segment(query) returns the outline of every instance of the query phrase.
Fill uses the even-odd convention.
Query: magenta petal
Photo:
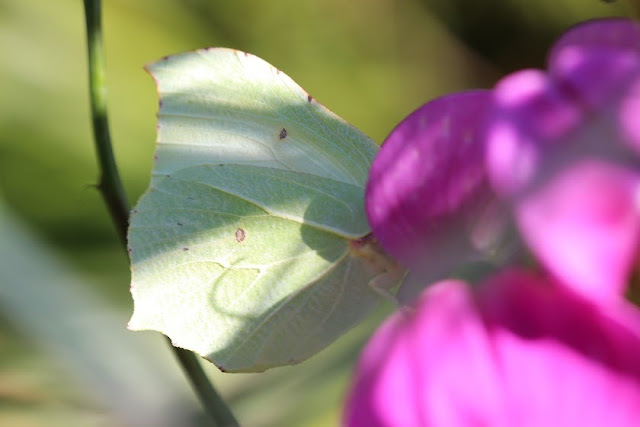
[[[473,244],[468,240],[474,225],[491,196],[484,168],[484,146],[478,139],[481,123],[490,99],[490,91],[473,91],[439,98],[419,108],[396,127],[384,143],[371,168],[366,191],[366,210],[373,233],[388,253],[409,267],[430,263],[437,266],[446,263],[453,253],[457,254],[456,262],[473,248]]]
[[[604,141],[632,148],[640,153],[640,129],[637,118],[640,110],[640,23],[627,19],[603,19],[580,24],[563,35],[554,46],[549,57],[549,75],[562,86],[569,97],[587,113],[594,113],[608,118],[610,138]]]
[[[364,350],[357,369],[355,383],[347,403],[345,425],[354,427],[389,426],[465,426],[482,425],[484,420],[497,420],[501,418],[504,399],[490,341],[467,285],[461,282],[449,281],[434,285],[425,291],[414,314],[410,315],[403,311],[398,312],[383,325]]]
[[[585,161],[567,169],[548,183],[523,196],[516,204],[516,216],[521,231],[528,244],[552,273],[576,291],[597,301],[606,302],[619,297],[624,293],[631,268],[636,260],[640,235],[640,176],[624,169],[597,161]]]
[[[605,311],[601,311],[590,303],[539,278],[530,277],[518,272],[510,272],[495,278],[480,289],[481,295],[478,302],[483,312],[487,328],[492,331],[492,342],[504,381],[503,386],[508,396],[508,407],[511,418],[510,425],[554,426],[637,426],[637,412],[640,402],[640,366],[637,362],[640,351],[640,315],[637,308],[623,301]]]
[[[486,124],[487,166],[491,182],[497,192],[511,202],[521,233],[532,250],[546,268],[569,286],[581,293],[603,301],[608,301],[624,293],[625,284],[637,257],[640,213],[637,179],[640,174],[640,158],[628,148],[640,140],[640,89],[629,92],[628,84],[640,74],[638,64],[625,68],[629,64],[634,64],[638,56],[636,38],[638,26],[623,20],[605,20],[577,27],[560,40],[551,54],[552,72],[524,71],[506,77],[495,87],[493,107]],[[615,37],[615,27],[631,38],[625,41]],[[581,52],[575,63],[570,60],[576,52]]]
[[[525,70],[511,75],[500,81],[494,90],[492,109],[485,128],[487,144],[487,166],[493,187],[501,194],[511,196],[523,190],[539,177],[542,167],[548,167],[548,151],[559,157],[557,153],[568,149],[572,138],[583,117],[581,110],[550,80],[544,72],[536,70]]]
[[[579,94],[592,93],[586,99],[598,104],[613,94],[618,93],[617,89],[624,87],[625,83],[625,77],[630,73],[637,73],[638,62],[640,58],[640,24],[635,20],[620,18],[587,21],[572,28],[556,41],[549,55],[549,71],[554,78],[559,78],[569,77],[568,82],[573,82]]]
[[[347,403],[344,420],[346,426],[570,426],[637,426],[637,409],[640,405],[640,365],[636,362],[640,349],[640,315],[634,307],[622,304],[606,314],[579,297],[541,279],[517,271],[500,275],[479,288],[477,297],[461,282],[442,282],[425,291],[413,314],[397,313],[375,335],[363,352]]]

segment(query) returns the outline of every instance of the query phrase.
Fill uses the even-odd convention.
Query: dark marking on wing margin
[[[281,130],[279,136],[280,140],[285,139],[287,136],[287,132],[285,128],[281,128],[283,129]]]

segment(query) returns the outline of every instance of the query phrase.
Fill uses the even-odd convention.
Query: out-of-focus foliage
[[[501,0],[482,3],[476,0],[273,0],[269,1],[141,0],[103,0],[111,128],[118,162],[132,204],[148,184],[155,134],[156,93],[151,79],[141,66],[168,54],[210,46],[226,46],[254,53],[286,72],[322,103],[380,143],[400,119],[427,100],[444,93],[474,87],[489,87],[504,73],[520,67],[541,67],[547,47],[567,26],[592,17],[626,14],[625,2],[609,4],[596,0]],[[5,0],[0,3],[0,145],[0,187],[8,206],[67,262],[89,278],[85,286],[108,306],[124,312],[131,311],[128,265],[100,197],[93,187],[97,174],[89,117],[83,9],[81,0]],[[231,377],[215,373],[215,377],[240,419],[248,425],[335,425],[353,358],[373,324],[359,328],[317,357],[297,367],[280,369],[264,375]],[[103,405],[87,402],[58,367],[55,357],[37,336],[15,326],[19,318],[2,311],[0,332],[0,425],[36,425],[53,419],[42,408],[51,403],[60,410],[60,426],[105,421]],[[10,272],[16,267],[0,259],[0,271]],[[31,254],[16,244],[16,249],[26,260]],[[7,281],[10,274],[0,274],[0,281]]]
[[[158,351],[158,345],[151,345],[148,336],[133,336],[120,326],[127,315],[108,306],[95,297],[86,285],[91,283],[91,279],[79,276],[68,268],[48,246],[39,241],[0,203],[0,257],[3,261],[0,271],[0,310],[19,332],[29,337],[39,349],[49,353],[66,372],[66,381],[60,384],[65,394],[76,401],[75,415],[85,415],[91,418],[91,405],[102,406],[107,410],[107,415],[93,414],[94,421],[110,416],[128,424],[176,425],[188,422],[195,411],[184,405],[188,391],[185,383],[179,381],[177,370],[168,368],[166,353]],[[5,398],[10,402],[28,404],[41,403],[40,412],[55,417],[64,416],[65,410],[26,388],[18,392],[4,384]],[[22,363],[33,358],[15,353],[13,363]],[[33,373],[22,378],[33,380]],[[83,398],[77,389],[85,389]],[[40,369],[36,364],[35,373],[41,374]],[[7,375],[9,383],[16,378]]]
[[[540,0],[533,2],[526,0],[493,0],[489,2],[481,2],[469,0],[417,0],[437,19],[468,46],[503,73],[507,73],[521,68],[542,67],[545,61],[546,52],[553,41],[571,25],[596,17],[617,16],[625,16],[629,9],[625,0],[619,0],[614,4],[608,4],[601,0]]]

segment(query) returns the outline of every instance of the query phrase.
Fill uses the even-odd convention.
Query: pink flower
[[[460,244],[466,249],[473,245],[465,238],[478,213],[467,209],[477,205],[487,198],[490,191],[484,165],[484,147],[477,143],[479,126],[490,101],[490,91],[480,90],[442,97],[424,105],[401,122],[384,142],[383,148],[375,160],[370,170],[366,196],[368,218],[375,228],[375,235],[390,253],[406,264],[412,266],[425,260],[434,255],[458,236],[452,236],[449,229],[454,226],[465,230],[465,237]]]
[[[622,298],[640,252],[640,24],[623,18],[587,22],[568,31],[550,51],[548,71],[526,70],[507,76],[491,91],[476,91],[446,96],[425,105],[405,119],[386,140],[372,167],[366,195],[367,214],[374,234],[386,250],[413,271],[400,293],[419,294],[419,290],[441,279],[466,262],[491,255],[503,242],[512,217],[524,242],[544,268],[538,277],[517,268],[495,276],[472,290],[462,281],[441,281],[422,292],[413,309],[402,309],[384,324],[364,350],[347,403],[344,421],[347,426],[637,426],[640,403],[640,311]]]
[[[530,248],[550,271],[567,285],[604,304],[624,293],[631,269],[637,263],[640,233],[640,84],[640,24],[630,20],[609,19],[589,22],[573,28],[558,40],[550,53],[548,72],[526,70],[506,77],[494,88],[492,110],[486,123],[487,168],[493,187],[501,196],[510,200],[521,233]]]
[[[446,96],[426,104],[406,118],[388,137],[372,166],[366,196],[367,214],[373,233],[389,253],[415,272],[406,286],[423,286],[445,277],[464,262],[484,256],[496,247],[506,226],[505,216],[512,215],[524,241],[541,263],[562,285],[603,304],[613,303],[623,295],[631,271],[638,263],[640,232],[640,24],[623,18],[589,22],[573,28],[557,41],[549,55],[549,71],[527,70],[508,75],[491,91],[474,91]]]
[[[414,312],[399,311],[382,326],[365,348],[358,365],[354,382],[347,401],[343,424],[351,427],[398,426],[505,426],[637,426],[640,403],[640,312],[622,300],[614,309],[606,311],[564,288],[551,284],[549,280],[513,270],[497,276],[472,291],[465,283],[456,281],[441,282],[426,290],[418,301]]]
[[[388,253],[412,270],[413,277],[420,281],[418,286],[412,286],[412,279],[406,280],[400,292],[400,300],[409,300],[419,293],[423,284],[447,277],[454,268],[483,254],[498,237],[501,223],[495,197],[489,185],[484,159],[485,150],[479,138],[483,119],[491,100],[491,91],[479,90],[442,97],[426,104],[411,114],[396,127],[384,143],[370,170],[366,194],[367,215],[375,236]]]

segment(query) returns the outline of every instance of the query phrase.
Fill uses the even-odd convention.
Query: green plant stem
[[[100,175],[97,186],[105,201],[115,225],[120,239],[126,249],[126,233],[128,222],[129,206],[119,175],[112,149],[107,116],[107,102],[106,71],[103,52],[101,21],[101,0],[84,0],[87,32],[89,76],[91,107],[93,126],[94,140],[100,168]]]
[[[194,353],[187,350],[175,347],[169,342],[173,350],[176,357],[180,362],[183,369],[187,375],[192,386],[201,402],[206,408],[218,426],[224,427],[239,426],[229,408],[221,397],[209,381],[202,367]]]
[[[97,187],[102,195],[109,210],[124,248],[127,246],[126,239],[128,225],[129,205],[120,178],[113,153],[109,130],[107,114],[107,100],[106,75],[102,41],[101,16],[101,0],[84,0],[87,33],[89,77],[91,110],[93,126],[94,140],[100,168],[100,175]],[[211,425],[225,427],[238,425],[229,408],[208,379],[196,355],[189,351],[175,347],[168,341],[205,410],[211,418]]]

